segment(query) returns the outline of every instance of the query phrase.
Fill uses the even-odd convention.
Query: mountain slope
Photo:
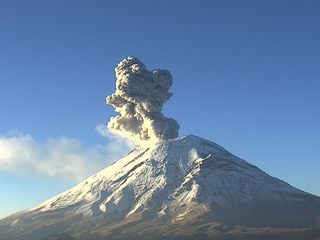
[[[320,198],[297,189],[278,179],[270,176],[261,170],[245,161],[233,155],[218,145],[205,139],[190,135],[177,140],[172,140],[147,149],[136,149],[104,170],[87,179],[68,191],[50,199],[36,207],[11,216],[0,221],[0,239],[40,239],[48,235],[63,232],[82,239],[93,239],[107,236],[111,239],[132,239],[136,236],[142,237],[144,233],[148,236],[148,229],[157,232],[159,236],[168,234],[179,237],[200,234],[202,238],[209,237],[210,232],[220,233],[234,231],[239,232],[239,228],[233,225],[241,225],[252,228],[308,228],[320,217]]]

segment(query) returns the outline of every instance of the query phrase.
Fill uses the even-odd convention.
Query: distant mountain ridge
[[[64,233],[76,238],[85,240],[94,239],[157,239],[232,239],[237,235],[237,239],[253,239],[258,236],[268,239],[316,239],[320,234],[315,224],[320,217],[320,198],[295,188],[284,182],[267,174],[255,166],[235,156],[217,144],[193,135],[171,140],[146,149],[136,149],[104,170],[85,180],[73,188],[48,200],[36,207],[10,216],[0,221],[0,240],[23,240],[28,239],[39,240],[51,234]]]

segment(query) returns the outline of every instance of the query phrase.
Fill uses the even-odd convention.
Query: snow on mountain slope
[[[250,206],[259,199],[264,200],[284,201],[297,200],[296,196],[304,195],[304,192],[292,187],[286,183],[268,175],[254,166],[234,156],[219,146],[213,143],[194,136],[188,136],[177,141],[175,140],[147,149],[135,150],[106,169],[89,178],[70,190],[55,197],[30,210],[44,212],[76,206],[76,213],[93,216],[102,212],[108,214],[119,214],[124,212],[128,215],[138,211],[150,211],[164,214],[168,206],[173,209],[178,207],[183,203],[189,205],[195,199],[202,203],[206,203],[212,201],[224,207],[229,207],[236,203]]]
[[[101,229],[107,233],[109,226],[137,221],[141,222],[153,219],[163,219],[168,222],[197,221],[207,222],[218,221],[229,224],[241,224],[249,226],[294,227],[304,227],[309,225],[314,217],[320,216],[320,198],[299,190],[280,180],[270,176],[256,167],[230,153],[217,144],[195,136],[190,135],[180,139],[168,141],[146,149],[136,149],[104,170],[89,178],[67,191],[46,201],[38,206],[0,221],[0,232],[4,231],[2,236],[12,237],[12,239],[23,239],[22,229],[29,229],[24,233],[34,237],[36,233],[44,236],[44,231],[53,233],[57,231],[80,235],[95,234]]]

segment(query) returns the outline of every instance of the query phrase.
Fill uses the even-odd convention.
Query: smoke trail
[[[168,70],[156,69],[151,71],[147,70],[145,65],[136,57],[129,56],[118,64],[115,69],[116,77],[116,92],[106,98],[106,102],[115,108],[119,115],[112,117],[108,123],[109,130],[124,137],[128,138],[138,145],[147,145],[175,138],[178,136],[179,125],[174,119],[165,117],[161,111],[163,104],[173,95],[168,91],[172,84],[172,78],[171,74]]]

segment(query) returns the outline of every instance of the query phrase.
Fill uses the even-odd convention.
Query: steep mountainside
[[[143,239],[157,238],[174,239],[188,239],[194,237],[208,238],[227,237],[222,239],[233,239],[232,235],[245,236],[245,239],[254,239],[247,236],[268,235],[286,236],[278,239],[298,239],[300,235],[307,239],[312,239],[320,235],[317,229],[306,229],[312,226],[316,227],[320,214],[320,198],[297,189],[278,179],[270,176],[258,168],[235,156],[218,145],[205,139],[190,135],[179,139],[166,142],[147,149],[136,149],[104,170],[87,179],[71,189],[31,209],[10,216],[0,221],[0,240],[41,239],[51,234],[65,233],[80,239]],[[286,238],[291,234],[293,238]]]

